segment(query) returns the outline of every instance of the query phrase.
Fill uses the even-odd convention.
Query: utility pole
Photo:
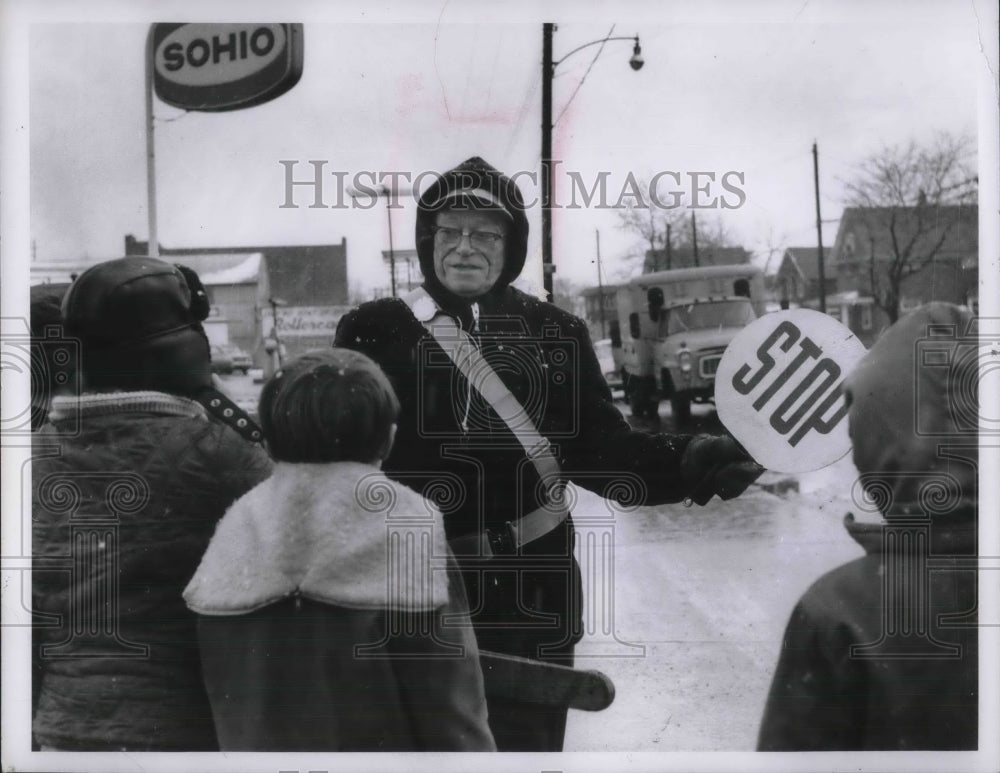
[[[272,309],[272,320],[273,328],[272,332],[274,348],[275,368],[280,369],[283,365],[282,344],[279,335],[279,329],[277,311],[278,306],[286,306],[287,302],[281,298],[271,297],[267,300]]]
[[[552,238],[551,203],[554,185],[552,177],[552,83],[554,67],[552,57],[553,35],[556,26],[552,23],[543,23],[542,97],[541,201],[541,223],[543,286],[549,300],[553,299],[553,274],[555,270],[552,253]]]
[[[151,25],[147,35],[145,55],[145,115],[146,137],[147,185],[147,197],[148,234],[147,256],[152,257],[159,257],[155,169],[154,119],[153,111],[154,73],[154,55],[153,34],[155,25]]]
[[[595,229],[596,239],[596,252],[599,298],[599,307],[601,330],[601,339],[605,338],[606,334],[605,329],[605,311],[604,307],[605,303],[603,288],[600,247],[600,237],[599,230]]]
[[[814,178],[817,234],[818,248],[819,311],[826,314],[825,285],[824,260],[822,233],[822,224],[820,206],[819,180],[818,167],[818,149],[817,144],[815,141],[812,147],[814,166]]]
[[[552,153],[552,82],[557,66],[579,51],[595,45],[603,45],[610,41],[634,41],[633,53],[628,63],[633,71],[639,71],[644,64],[638,36],[608,36],[577,46],[557,61],[553,61],[553,36],[557,26],[552,23],[543,23],[542,88],[542,113],[541,126],[542,132],[541,155],[541,222],[543,285],[549,299],[553,298],[553,275],[555,271],[552,252],[552,204],[556,200]]]
[[[394,299],[397,295],[396,286],[396,272],[393,241],[391,211],[391,197],[390,192],[387,186],[382,186],[386,196],[388,227],[390,263],[391,283],[391,294]]]
[[[672,267],[671,239],[672,239],[671,233],[672,225],[668,222],[666,226],[666,241],[665,245],[666,257],[666,269],[671,271]]]
[[[700,266],[698,251],[697,233],[696,224],[696,217],[694,212],[691,213],[692,235],[693,257],[695,268]]]
[[[660,257],[660,253],[656,249],[655,241],[656,239],[656,228],[653,213],[653,208],[649,207],[649,237],[650,250],[646,259],[644,259],[641,272],[646,274],[647,266],[650,273],[662,270]]]
[[[389,244],[390,279],[391,287],[391,297],[397,297],[396,266],[394,251],[392,221],[391,213],[394,200],[399,207],[397,197],[401,194],[410,194],[413,190],[402,188],[390,188],[387,184],[383,184],[372,192],[371,188],[362,193],[352,188],[348,188],[348,193],[352,198],[369,197],[373,194],[377,197],[386,197]]]

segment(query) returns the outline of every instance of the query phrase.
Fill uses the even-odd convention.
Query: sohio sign
[[[292,88],[301,77],[303,60],[303,33],[301,24],[227,24],[154,24],[152,31],[152,53],[155,92],[161,100],[178,108],[202,111],[226,111],[257,105],[275,98]]]
[[[842,393],[843,381],[866,352],[864,345],[842,324],[828,315],[809,310],[799,309],[768,314],[744,328],[730,343],[716,373],[715,398],[719,418],[732,434],[760,464],[771,470],[788,473],[817,470],[838,460],[850,450],[851,443],[847,430],[847,405]]]

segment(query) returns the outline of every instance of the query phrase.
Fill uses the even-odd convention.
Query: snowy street
[[[852,508],[850,493],[855,474],[849,455],[821,471],[795,476],[768,472],[742,496],[726,503],[716,498],[704,507],[671,505],[617,512],[598,496],[577,487],[574,518],[579,536],[586,597],[585,637],[577,649],[577,668],[601,670],[613,680],[617,692],[613,705],[601,712],[570,711],[565,751],[753,751],[758,724],[790,611],[801,594],[826,571],[861,554],[861,548],[849,537],[840,522]],[[224,376],[223,385],[240,406],[256,412],[256,398],[261,386],[243,375]],[[720,433],[723,429],[712,406],[693,406],[693,424],[680,431]],[[664,402],[659,425],[629,419],[639,429],[678,431]],[[617,404],[628,418],[629,410],[620,400]]]
[[[678,505],[645,508],[614,519],[613,637],[602,632],[607,624],[594,626],[577,649],[577,668],[598,668],[614,680],[617,698],[609,708],[599,713],[570,712],[566,751],[753,751],[757,729],[787,619],[798,597],[824,572],[863,553],[840,525],[850,506],[850,490],[854,470],[848,458],[822,471],[799,477],[800,492],[790,490],[779,496],[755,486],[740,498],[726,503],[716,499],[703,508]],[[585,542],[587,513],[607,513],[604,501],[582,491],[574,514]],[[762,482],[786,477],[766,474]]]

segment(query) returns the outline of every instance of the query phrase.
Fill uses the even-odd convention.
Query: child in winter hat
[[[81,346],[84,389],[88,391],[130,391],[153,390],[193,397],[202,389],[212,387],[210,346],[201,324],[207,311],[201,299],[194,294],[180,268],[159,259],[147,257],[129,257],[97,264],[84,271],[69,288],[63,300],[62,309],[66,335],[78,338]]]
[[[277,463],[273,476],[235,503],[226,514],[184,595],[189,607],[200,614],[201,657],[222,750],[397,750],[495,750],[487,722],[482,676],[465,594],[445,539],[441,512],[421,495],[384,477],[379,468],[392,446],[399,403],[386,375],[367,356],[341,348],[308,352],[275,373],[261,392],[260,416],[267,446]]]

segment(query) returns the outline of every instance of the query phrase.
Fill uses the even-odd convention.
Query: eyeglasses
[[[433,231],[442,247],[453,248],[459,244],[463,236],[468,236],[473,249],[486,250],[492,248],[504,238],[504,234],[488,231],[470,231],[444,226],[434,226]]]

